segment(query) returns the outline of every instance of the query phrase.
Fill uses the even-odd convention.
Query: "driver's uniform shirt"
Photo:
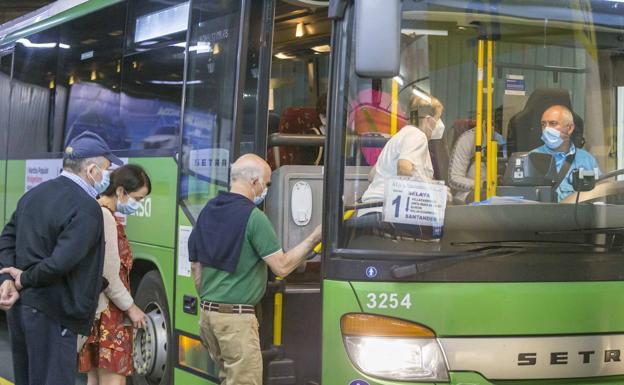
[[[561,201],[574,192],[572,184],[572,174],[573,170],[582,168],[586,170],[595,170],[598,178],[601,172],[598,164],[595,158],[588,151],[581,149],[577,149],[571,142],[569,152],[567,153],[555,151],[546,146],[545,144],[533,150],[533,152],[548,154],[552,155],[555,160],[557,172],[559,172],[564,165],[566,157],[569,155],[575,154],[574,159],[566,175],[559,186],[556,191],[557,195],[557,200]]]

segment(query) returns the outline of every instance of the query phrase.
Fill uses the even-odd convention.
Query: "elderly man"
[[[558,201],[562,200],[575,191],[572,186],[572,170],[582,168],[588,170],[595,170],[600,173],[599,166],[594,157],[588,152],[582,149],[577,149],[571,141],[571,136],[575,128],[571,111],[567,107],[560,105],[555,105],[550,107],[543,113],[541,121],[543,145],[533,150],[535,152],[550,154],[554,157],[556,164],[556,169],[559,174],[557,180],[559,184],[556,189]]]
[[[41,184],[28,191],[19,201],[16,209],[0,237],[0,292],[0,306],[7,311],[16,385],[71,384],[75,381],[77,334],[89,335],[98,298],[101,289],[104,252],[102,211],[94,198],[108,186],[107,170],[112,162],[122,164],[100,137],[90,132],[85,132],[73,140],[64,152],[62,176]]]
[[[198,294],[201,298],[202,313],[200,319],[202,341],[219,367],[219,376],[226,385],[260,385],[262,381],[262,359],[259,342],[258,327],[254,306],[261,300],[265,292],[267,280],[267,264],[277,276],[286,276],[302,263],[320,239],[320,225],[300,244],[287,252],[283,252],[271,223],[264,213],[255,206],[262,203],[270,183],[271,169],[263,159],[253,154],[242,155],[231,167],[231,187],[229,192],[221,192],[202,209],[188,242],[189,258],[192,263],[192,272]]]

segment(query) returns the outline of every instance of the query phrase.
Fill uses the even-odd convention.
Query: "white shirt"
[[[362,202],[384,201],[384,189],[387,178],[397,177],[397,164],[399,160],[405,160],[411,162],[414,167],[414,174],[424,179],[433,179],[434,172],[428,147],[428,140],[425,134],[415,126],[409,125],[403,128],[387,142],[379,156],[375,168],[375,175],[373,180],[365,192],[362,197]]]

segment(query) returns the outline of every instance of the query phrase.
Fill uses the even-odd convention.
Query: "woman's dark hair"
[[[110,178],[110,184],[106,190],[100,195],[107,196],[114,196],[118,187],[123,187],[127,193],[135,192],[145,186],[148,190],[147,194],[151,194],[151,182],[149,177],[143,168],[140,166],[132,164],[127,164],[112,171]]]

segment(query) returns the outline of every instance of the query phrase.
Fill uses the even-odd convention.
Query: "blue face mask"
[[[116,208],[118,212],[125,215],[130,215],[137,211],[140,207],[140,203],[126,193],[128,197],[128,199],[126,203],[122,202],[118,196]]]
[[[94,182],[94,186],[93,186],[97,193],[100,194],[104,192],[108,187],[110,183],[110,172],[107,170],[102,170],[99,166],[95,165],[101,172],[102,176],[102,178],[100,181],[96,181],[94,178],[89,175]]]
[[[563,144],[564,140],[561,136],[561,133],[555,129],[550,127],[546,127],[542,132],[541,138],[547,147],[554,150],[559,147]]]
[[[262,193],[258,196],[255,196],[253,202],[256,206],[261,204],[264,200],[268,192],[268,188],[266,186]]]

